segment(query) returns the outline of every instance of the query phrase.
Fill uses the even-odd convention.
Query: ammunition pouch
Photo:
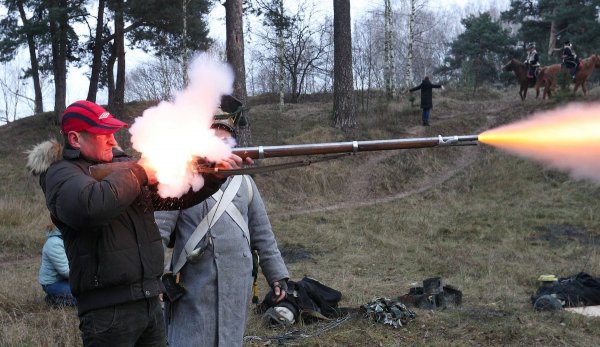
[[[178,283],[176,276],[172,273],[166,273],[160,278],[165,288],[165,293],[166,301],[172,303],[180,299],[186,292],[185,288],[182,285]]]

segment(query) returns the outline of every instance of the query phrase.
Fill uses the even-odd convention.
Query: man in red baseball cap
[[[66,108],[62,118],[62,130],[65,141],[62,160],[56,162],[39,178],[53,222],[62,232],[67,256],[71,265],[69,283],[73,294],[77,300],[81,334],[85,346],[111,345],[126,346],[162,346],[166,344],[164,319],[159,297],[164,290],[160,277],[163,272],[163,248],[160,234],[154,219],[153,210],[167,209],[172,210],[194,206],[215,193],[224,181],[222,176],[204,175],[204,187],[197,192],[189,191],[180,198],[162,199],[153,185],[152,174],[138,163],[112,172],[100,181],[90,176],[89,166],[102,162],[135,161],[117,148],[114,133],[127,125],[93,102],[77,101]],[[218,165],[224,168],[236,168],[241,166],[241,158],[233,155]]]
[[[62,132],[65,137],[66,141],[73,149],[78,150],[82,156],[92,161],[99,162],[110,162],[113,158],[113,149],[117,144],[113,134],[118,130],[127,126],[127,124],[115,118],[104,108],[90,101],[82,100],[72,104],[64,111],[61,122],[62,126]]]
[[[86,100],[81,100],[72,104],[65,110],[61,121],[63,132],[66,133],[70,131],[85,131],[96,134],[111,134],[124,127],[128,126],[127,124],[113,117],[113,115],[101,106]]]

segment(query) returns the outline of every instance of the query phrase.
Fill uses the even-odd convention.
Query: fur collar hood
[[[62,158],[63,146],[55,139],[51,139],[35,145],[31,150],[26,152],[27,156],[27,162],[26,167],[30,173],[37,176],[43,173],[55,162]]]

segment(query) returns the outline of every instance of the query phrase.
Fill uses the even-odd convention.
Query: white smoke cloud
[[[221,95],[233,93],[234,72],[229,65],[219,61],[213,56],[207,53],[201,53],[191,63],[188,70],[189,86],[177,94],[173,102],[164,101],[144,111],[141,117],[136,118],[130,129],[132,145],[156,172],[159,183],[158,190],[161,197],[179,197],[191,188],[196,192],[205,184],[202,176],[191,171],[190,164],[197,157],[205,158],[211,162],[217,162],[228,157],[231,152],[230,147],[214,135],[214,131],[210,127],[215,113],[220,104]]]

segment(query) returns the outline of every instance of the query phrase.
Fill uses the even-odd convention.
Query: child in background
[[[45,301],[49,306],[76,306],[76,301],[71,292],[68,279],[69,275],[69,265],[65,251],[62,236],[59,229],[53,225],[49,225],[46,230],[47,234],[47,238],[42,251],[42,258],[38,280],[46,294]]]

